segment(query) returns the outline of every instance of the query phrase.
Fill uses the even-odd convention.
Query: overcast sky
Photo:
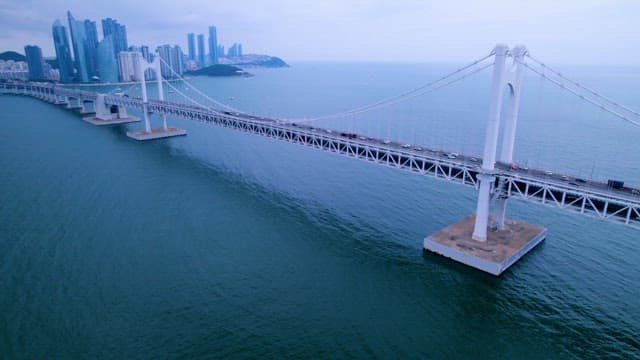
[[[55,19],[61,19],[68,28],[65,11],[70,10],[77,19],[90,19],[97,22],[101,39],[100,19],[111,17],[126,25],[129,45],[145,44],[154,47],[161,44],[179,44],[186,53],[186,36],[187,32],[206,33],[209,25],[217,25],[219,42],[227,47],[234,42],[241,42],[245,53],[262,53],[279,56],[288,61],[312,60],[434,62],[450,61],[464,62],[485,54],[497,43],[525,44],[532,53],[549,62],[575,64],[640,64],[640,0],[481,0],[475,1],[439,0],[240,0],[226,1],[170,0],[141,1],[131,0],[78,1],[46,0],[0,0],[0,50],[13,50],[22,53],[25,43],[42,46],[45,56],[54,55],[51,26]]]

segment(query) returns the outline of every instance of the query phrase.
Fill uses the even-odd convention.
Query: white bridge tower
[[[164,101],[164,93],[163,89],[161,57],[159,53],[156,53],[152,62],[148,62],[143,57],[137,64],[137,71],[141,77],[141,88],[143,103],[143,117],[145,129],[142,131],[139,130],[127,132],[127,136],[139,140],[149,140],[177,136],[186,135],[186,130],[167,126],[166,114],[160,111],[160,116],[162,120],[162,128],[152,129],[149,117],[149,103],[147,94],[145,73],[148,68],[153,71],[157,80],[158,96],[159,103]]]
[[[498,45],[493,49],[494,63],[489,112],[482,166],[478,173],[479,191],[476,213],[431,235],[424,239],[424,249],[440,254],[465,264],[496,275],[500,274],[523,256],[545,238],[547,229],[519,221],[505,219],[507,197],[500,182],[499,171],[495,165],[497,160],[510,166],[512,163],[521,92],[524,63],[527,52],[525,46],[517,46],[511,50],[505,45]],[[490,213],[490,201],[493,193],[495,201],[492,223],[489,227]],[[498,141],[501,127],[503,121],[501,150],[498,157]]]
[[[511,53],[506,45],[497,45],[494,50],[495,58],[492,84],[491,89],[491,98],[481,172],[479,176],[480,180],[480,186],[473,235],[473,239],[479,241],[487,241],[487,228],[489,217],[489,203],[492,187],[495,183],[495,167],[500,123],[504,118],[503,139],[499,161],[508,164],[512,164],[521,90],[521,85],[523,73],[523,65],[526,49],[522,46],[516,46]],[[493,218],[494,222],[492,226],[499,230],[504,230],[504,226],[506,207],[506,198],[494,189],[494,194],[497,194]],[[510,54],[512,63],[507,64],[507,58]],[[504,98],[505,90],[508,96]],[[505,113],[501,113],[504,107]]]

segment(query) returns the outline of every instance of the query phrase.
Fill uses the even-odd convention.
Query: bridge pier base
[[[127,132],[127,136],[131,138],[139,141],[150,140],[173,137],[178,136],[183,136],[187,135],[187,131],[183,129],[179,128],[171,127],[151,129],[149,131],[143,130],[135,130]]]
[[[98,94],[94,104],[95,115],[93,116],[84,117],[83,120],[95,125],[101,126],[104,125],[110,125],[137,122],[141,120],[137,117],[128,115],[124,107],[113,105],[109,105],[105,103],[105,94]]]
[[[425,238],[423,244],[424,250],[441,255],[468,266],[478,269],[496,276],[500,275],[546,238],[547,229],[542,227],[505,218],[503,230],[488,230],[486,242],[474,240],[472,236],[475,220],[475,215],[470,215],[459,222],[451,225]]]

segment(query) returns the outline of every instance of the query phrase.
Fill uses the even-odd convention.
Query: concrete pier
[[[171,137],[178,136],[183,136],[187,135],[186,130],[178,128],[172,127],[165,128],[167,129],[162,128],[152,129],[149,131],[142,130],[128,131],[127,136],[136,140],[140,141],[158,139]]]
[[[83,118],[83,120],[92,124],[100,126],[107,125],[111,125],[138,122],[142,120],[138,117],[132,116],[128,116],[123,118],[101,119],[95,116],[88,116]]]
[[[487,241],[472,240],[472,236],[475,220],[475,215],[470,215],[459,222],[451,225],[425,238],[423,245],[424,249],[444,256],[461,263],[497,276],[501,274],[546,238],[547,229],[519,221],[506,219],[504,223],[504,230],[487,230]]]

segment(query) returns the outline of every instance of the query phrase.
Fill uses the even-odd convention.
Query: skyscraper
[[[152,62],[153,60],[153,53],[152,55],[149,51],[149,47],[145,45],[141,45],[143,46],[140,46],[140,50],[144,59],[148,62]]]
[[[24,47],[26,60],[28,68],[29,76],[29,80],[44,80],[48,78],[48,76],[45,76],[44,67],[44,60],[42,55],[42,51],[40,47],[33,45],[28,45]]]
[[[198,60],[198,64],[201,68],[205,66],[205,60],[204,39],[204,35],[202,34],[198,34],[197,38],[198,52],[197,58]]]
[[[142,61],[145,61],[149,63],[153,61],[154,60],[154,56],[153,54],[149,52],[149,47],[145,45],[140,46],[140,48],[142,55]],[[153,71],[154,70],[148,69],[146,70],[145,71],[145,80],[153,80],[155,79],[155,75]]]
[[[103,34],[105,38],[110,35],[114,36],[113,37],[114,49],[114,57],[121,51],[127,51],[128,47],[126,31],[126,27],[118,23],[116,19],[107,18],[102,20]]]
[[[188,59],[191,60],[195,60],[196,57],[195,52],[195,37],[194,33],[188,33]]]
[[[179,46],[163,45],[157,48],[157,51],[161,59],[161,73],[164,79],[168,79],[177,77],[183,73],[184,65],[182,60],[183,58],[183,54]]]
[[[72,44],[74,56],[74,62],[77,73],[76,76],[76,80],[83,82],[89,82],[89,74],[87,64],[86,46],[85,44],[87,39],[84,22],[75,20],[69,10],[67,13],[71,35]]]
[[[56,20],[52,26],[52,32],[55,50],[59,68],[60,80],[62,82],[69,82],[73,81],[73,66],[68,39],[68,35],[66,29],[59,20]]]
[[[89,78],[91,79],[94,77],[98,76],[97,52],[98,40],[96,24],[94,21],[84,20],[84,26],[85,30],[86,40],[84,44],[86,57],[87,70]]]
[[[133,51],[123,52],[125,51],[118,53],[118,63],[120,78],[121,81],[129,82],[130,81],[140,81],[143,75],[139,70],[139,66],[142,59],[142,53],[138,51]]]
[[[217,49],[217,53],[218,57],[223,57],[225,56],[225,52],[224,47],[223,45],[218,45]]]
[[[241,57],[242,55],[242,45],[239,43],[235,43],[229,48],[227,56],[230,57]]]
[[[112,34],[104,37],[102,41],[98,45],[97,53],[98,59],[98,69],[100,76],[100,82],[118,82],[118,66],[114,53],[114,43]]]
[[[209,44],[208,42],[209,48],[208,47],[209,52],[209,65],[217,64],[218,60],[217,47],[217,31],[215,26],[210,26],[209,29]]]
[[[185,67],[184,64],[184,54],[180,47],[176,44],[173,48],[172,57],[172,66],[177,74],[182,75],[184,72]]]

